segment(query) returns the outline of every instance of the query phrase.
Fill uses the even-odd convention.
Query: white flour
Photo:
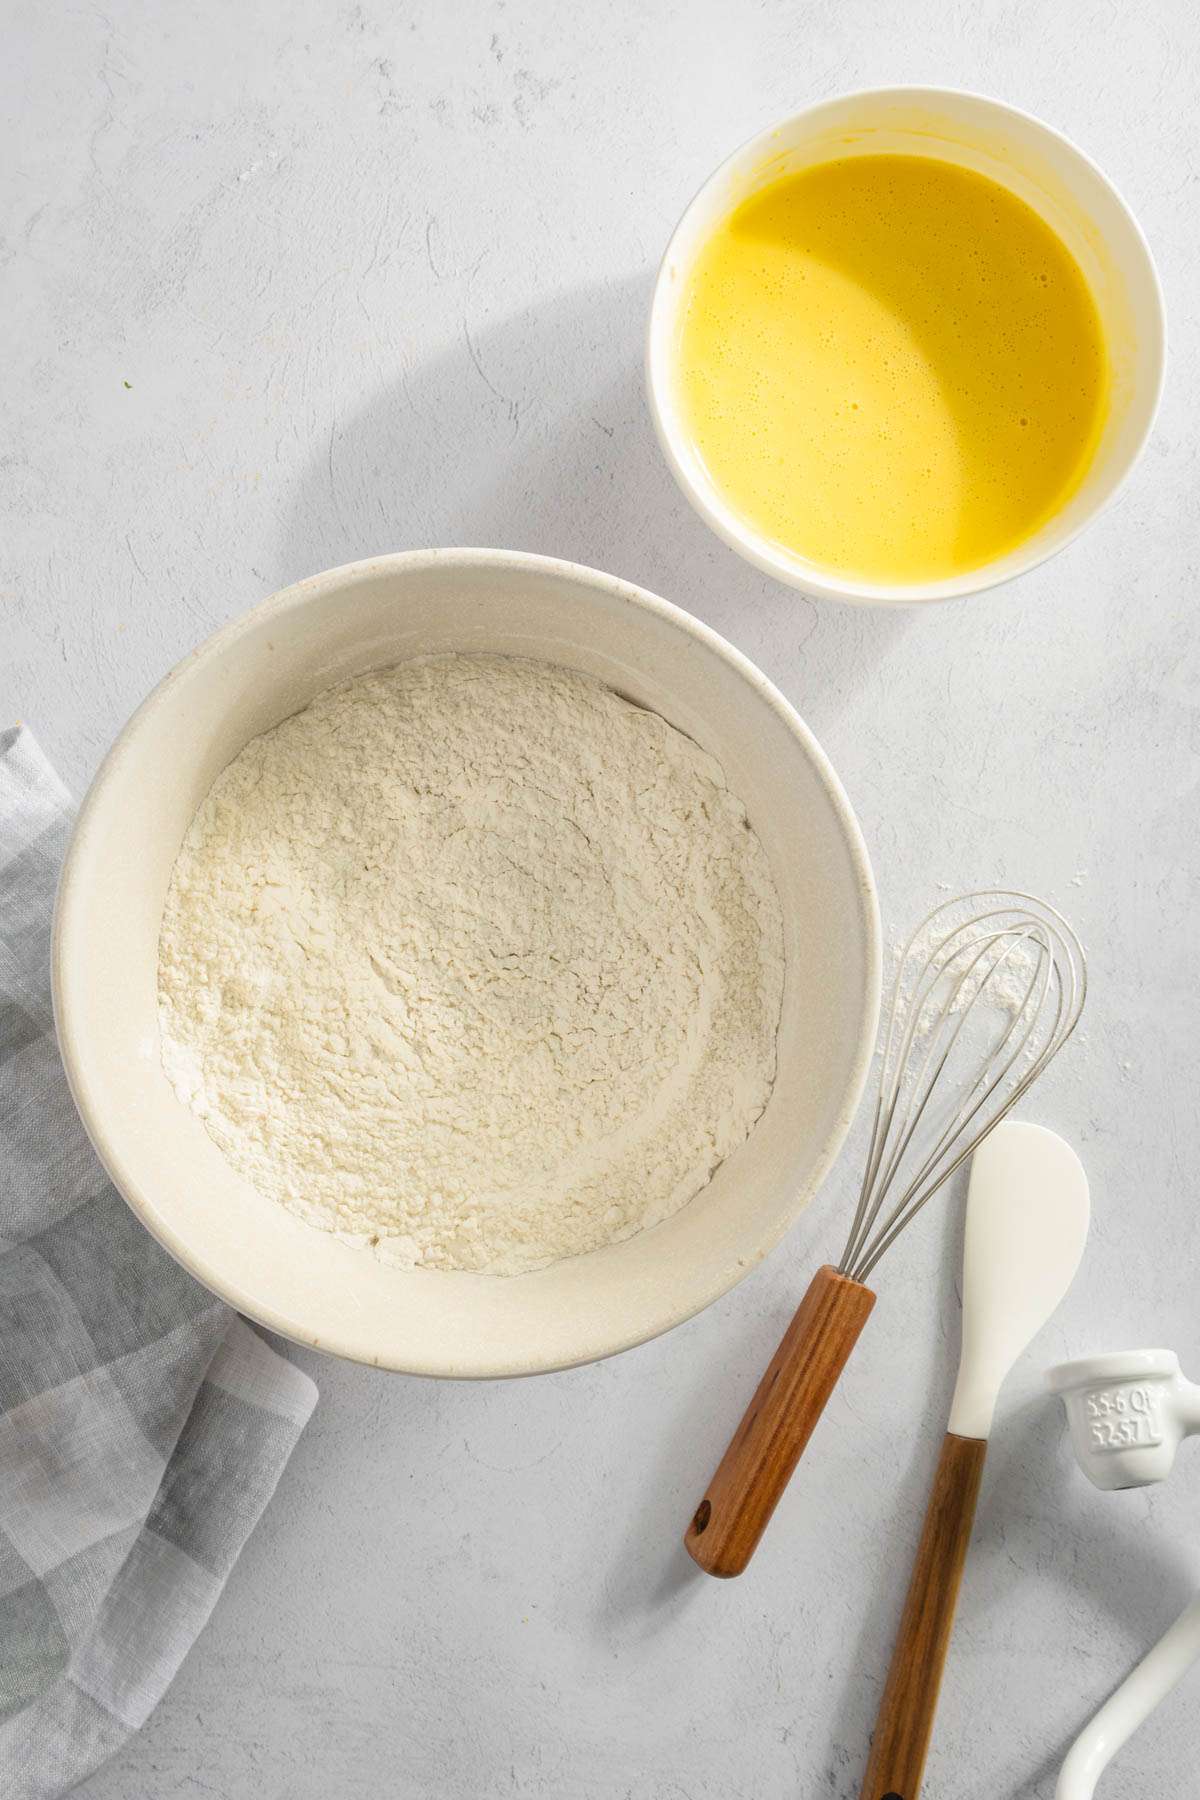
[[[162,1060],[176,1089],[245,1178],[317,1226],[356,1237],[402,1263],[513,1274],[626,1237],[678,1210],[748,1134],[771,1092],[783,976],[781,911],[764,853],[718,764],[678,731],[587,677],[553,666],[493,657],[448,656],[412,662],[338,686],[247,747],[215,783],[183,843],[164,911],[159,969]]]

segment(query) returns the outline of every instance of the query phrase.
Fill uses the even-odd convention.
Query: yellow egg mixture
[[[1050,227],[1024,202],[988,178],[931,157],[875,155],[837,160],[779,179],[742,203],[705,244],[690,275],[678,348],[684,416],[697,451],[726,502],[760,533],[809,560],[843,574],[883,583],[937,580],[970,570],[1013,549],[1063,506],[1086,472],[1102,428],[1107,404],[1108,358],[1096,307],[1078,263]]]

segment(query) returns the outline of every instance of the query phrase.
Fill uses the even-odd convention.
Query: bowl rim
[[[1065,133],[1032,112],[976,90],[917,83],[887,85],[840,91],[772,122],[735,147],[696,188],[671,233],[655,276],[645,331],[644,375],[648,406],[663,457],[682,493],[703,521],[730,548],[767,575],[809,596],[865,606],[932,606],[1006,586],[1064,551],[1119,497],[1141,459],[1158,414],[1165,383],[1167,343],[1165,300],[1161,280],[1146,234],[1120,190],[1094,159]],[[747,156],[768,148],[778,133],[853,101],[884,101],[892,99],[968,101],[1000,116],[1015,119],[1055,140],[1105,187],[1130,230],[1132,240],[1143,261],[1153,304],[1153,384],[1142,429],[1113,485],[1061,540],[1018,556],[1015,566],[997,576],[998,561],[934,583],[884,584],[843,577],[817,565],[801,567],[769,539],[738,519],[731,508],[718,512],[696,482],[676,443],[683,433],[670,394],[670,371],[656,347],[661,314],[670,311],[670,267],[688,225],[711,191]]]
[[[541,554],[471,547],[404,551],[378,555],[326,570],[275,592],[215,631],[185,656],[156,685],[124,724],[100,765],[77,811],[58,883],[52,930],[51,967],[54,1019],[60,1053],[72,1098],[101,1165],[137,1218],[182,1267],[231,1307],[297,1344],[394,1372],[435,1377],[486,1379],[548,1373],[604,1359],[651,1340],[691,1318],[731,1290],[776,1247],[821,1186],[842,1147],[860,1102],[874,1052],[880,1001],[882,953],[878,894],[862,829],[828,756],[790,703],[749,658],[699,619],[646,589],[594,568]],[[701,1291],[649,1314],[643,1324],[616,1332],[602,1348],[551,1361],[449,1363],[445,1357],[390,1359],[351,1332],[316,1335],[303,1319],[287,1315],[243,1285],[222,1277],[194,1244],[184,1240],[144,1190],[107,1125],[88,1074],[89,1057],[78,1023],[77,993],[86,980],[88,905],[82,866],[87,859],[100,802],[133,741],[199,666],[233,646],[247,631],[306,604],[314,596],[391,573],[409,574],[446,564],[553,574],[655,614],[685,637],[702,642],[734,669],[798,740],[831,804],[853,868],[866,950],[864,994],[850,1079],[831,1129],[805,1183],[788,1196],[751,1254]]]

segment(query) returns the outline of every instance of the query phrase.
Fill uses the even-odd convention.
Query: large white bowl
[[[1161,394],[1165,363],[1165,321],[1162,295],[1151,253],[1136,220],[1111,183],[1084,153],[1055,130],[1027,113],[983,96],[953,90],[902,87],[850,93],[818,104],[761,133],[732,155],[701,187],[673,234],[660,267],[651,304],[646,357],[649,404],[665,457],[683,492],[703,519],[734,549],[766,573],[813,596],[869,604],[909,604],[950,599],[987,589],[1027,572],[1070,543],[1116,494],[1135,465],[1151,429]],[[1024,200],[1048,223],[1077,259],[1096,301],[1110,357],[1112,384],[1108,416],[1090,468],[1067,504],[1026,540],[1001,557],[946,580],[888,585],[849,577],[808,560],[755,530],[726,500],[710,476],[683,420],[678,381],[678,347],[689,276],[697,255],[716,227],[751,193],[789,173],[835,159],[883,153],[932,156],[987,176]]]
[[[318,575],[271,598],[203,644],[152,693],[122,732],[83,803],[62,876],[55,925],[54,983],[59,1042],[73,1094],[101,1160],[139,1218],[181,1263],[223,1298],[264,1325],[314,1347],[390,1369],[441,1376],[497,1376],[551,1370],[616,1353],[683,1321],[725,1292],[772,1248],[813,1194],[844,1138],[872,1052],[878,1005],[880,934],[868,856],[848,802],[824,754],[789,705],[742,655],[683,611],[629,584],[588,569],[536,556],[481,550],[443,550],[382,557]],[[760,1123],[704,1191],[672,1219],[624,1243],[514,1278],[394,1268],[307,1225],[248,1186],[173,1093],[160,1067],[156,1003],[157,947],[166,888],[183,835],[213,780],[250,739],[294,712],[330,683],[414,656],[447,651],[499,652],[549,660],[589,672],[672,721],[720,759],[766,848],[784,907],[787,965],[776,1087]]]

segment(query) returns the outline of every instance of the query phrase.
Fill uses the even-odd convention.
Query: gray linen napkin
[[[243,1544],[262,1512],[316,1401],[314,1384],[182,1270],[139,1224],[103,1174],[75,1112],[57,1054],[51,1012],[48,947],[54,890],[72,815],[69,797],[26,729],[0,732],[0,1792],[9,1800],[48,1800],[67,1791],[109,1757],[153,1710],[206,1621]]]

